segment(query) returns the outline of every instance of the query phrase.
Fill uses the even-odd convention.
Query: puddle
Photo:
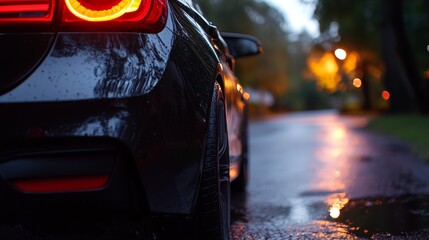
[[[359,237],[367,238],[374,237],[404,236],[405,237],[420,231],[427,232],[429,227],[429,196],[408,195],[392,198],[381,197],[377,198],[359,199],[350,200],[350,199],[338,197],[333,199],[331,203],[327,202],[330,206],[330,219],[335,222],[343,223],[347,225],[349,231]]]
[[[232,198],[231,219],[231,239],[342,239],[367,239],[371,238],[378,239],[424,239],[429,239],[429,195],[404,195],[396,197],[378,197],[370,198],[350,199],[345,192],[329,194],[329,191],[311,192],[311,191],[294,198],[287,198],[282,202],[250,202],[247,194],[234,194]]]

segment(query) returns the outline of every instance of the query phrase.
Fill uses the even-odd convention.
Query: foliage
[[[264,1],[258,0],[195,0],[205,14],[221,31],[242,33],[253,35],[260,39],[264,47],[264,52],[261,56],[241,59],[237,61],[236,71],[243,85],[264,91],[268,91],[274,94],[275,102],[271,109],[275,111],[317,109],[330,107],[330,98],[326,92],[322,92],[314,82],[308,81],[307,58],[315,39],[305,32],[290,37],[287,23],[282,13]],[[257,106],[253,106],[257,113],[269,111]]]
[[[317,6],[314,15],[320,24],[321,35],[319,39],[321,45],[330,50],[337,47],[341,47],[352,51],[356,51],[360,58],[363,76],[370,75],[370,79],[377,81],[380,75],[383,77],[385,86],[391,93],[390,103],[393,111],[405,111],[414,109],[416,105],[424,112],[429,110],[426,103],[429,98],[427,82],[423,82],[424,72],[429,79],[429,56],[427,49],[429,34],[429,2],[425,0],[381,0],[377,1],[369,0],[352,1],[336,0],[315,0]],[[372,85],[381,85],[378,83],[364,84],[368,88]],[[372,89],[366,89],[367,94],[373,93]],[[382,74],[378,74],[379,70],[382,70]],[[379,99],[377,95],[371,97]],[[371,83],[367,79],[365,83]]]
[[[314,44],[314,39],[306,32],[302,32],[295,37],[294,40],[289,43],[289,58],[290,60],[288,65],[289,69],[289,90],[287,94],[279,100],[284,105],[288,106],[289,109],[298,110],[303,110],[327,108],[331,106],[328,92],[320,91],[320,87],[313,81],[308,80],[312,78],[312,73],[307,68],[308,57]]]
[[[379,47],[379,26],[381,21],[381,17],[379,9],[379,1],[367,0],[354,1],[334,0],[318,0],[314,14],[320,25],[320,30],[324,39],[324,40],[337,43],[346,49],[357,51],[361,53],[369,51],[369,52],[377,54]]]
[[[417,115],[388,115],[382,117],[376,118],[370,121],[368,128],[375,131],[393,136],[397,138],[402,140],[407,141],[411,144],[413,151],[419,156],[429,161],[429,128],[427,128],[429,121],[429,117],[425,116]]]
[[[282,14],[276,9],[264,2],[255,0],[198,0],[197,2],[207,17],[222,31],[249,34],[257,37],[263,43],[264,49],[264,54],[255,58],[248,58],[237,61],[236,71],[245,86],[250,86],[256,89],[267,90],[273,93],[277,98],[285,94],[288,89],[287,52],[288,41],[286,27],[286,22]]]
[[[413,47],[413,51],[416,55],[418,66],[419,72],[422,73],[429,70],[429,51],[427,47],[429,43],[429,1],[425,0],[408,0],[404,2],[404,12],[405,24],[407,27],[407,33],[410,39],[411,45]],[[429,76],[425,78],[427,79],[429,78]]]

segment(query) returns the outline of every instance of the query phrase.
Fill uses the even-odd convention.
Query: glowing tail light
[[[3,29],[8,30],[13,30],[17,26],[31,26],[31,29],[40,29],[54,31],[132,31],[159,32],[164,28],[167,16],[167,0],[0,0],[0,33]]]
[[[24,0],[0,0],[0,25],[11,24],[42,24],[40,23],[47,24],[51,22],[53,18],[53,14],[55,6],[55,2],[48,0],[32,0],[28,1]]]
[[[106,186],[108,182],[110,177],[102,175],[104,176],[97,176],[75,177],[62,178],[46,179],[36,179],[16,180],[11,183],[19,190],[23,192],[34,193],[64,192],[77,191],[99,190]]]

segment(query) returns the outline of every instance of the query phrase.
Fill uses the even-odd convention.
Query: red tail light
[[[43,179],[15,180],[12,183],[17,189],[23,192],[38,193],[61,192],[80,191],[97,190],[101,189],[106,186],[109,180],[109,176],[89,176],[85,177],[73,177],[65,178]]]
[[[27,29],[39,29],[43,28],[54,31],[135,31],[158,32],[164,28],[167,16],[167,0],[0,0],[0,30],[16,30],[16,27],[27,27]]]
[[[29,24],[33,25],[36,24],[48,24],[52,22],[53,18],[53,11],[55,8],[55,2],[50,0],[0,0],[0,25]]]

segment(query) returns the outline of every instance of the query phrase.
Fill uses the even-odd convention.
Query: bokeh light
[[[337,194],[334,194],[328,197],[327,203],[330,207],[329,208],[329,215],[334,219],[336,219],[340,217],[341,213],[341,211],[350,200],[351,199],[347,198],[345,193],[341,193]]]
[[[330,208],[329,211],[331,217],[335,219],[337,219],[340,215],[340,210],[339,206],[334,206]]]
[[[339,48],[337,49],[336,49],[334,53],[336,57],[340,60],[345,60],[347,56],[347,52],[343,49]]]
[[[357,88],[360,88],[362,86],[362,82],[361,79],[357,78],[356,77],[353,81],[353,86]]]
[[[382,93],[382,98],[387,101],[388,100],[390,99],[390,92],[386,90],[385,89]]]

